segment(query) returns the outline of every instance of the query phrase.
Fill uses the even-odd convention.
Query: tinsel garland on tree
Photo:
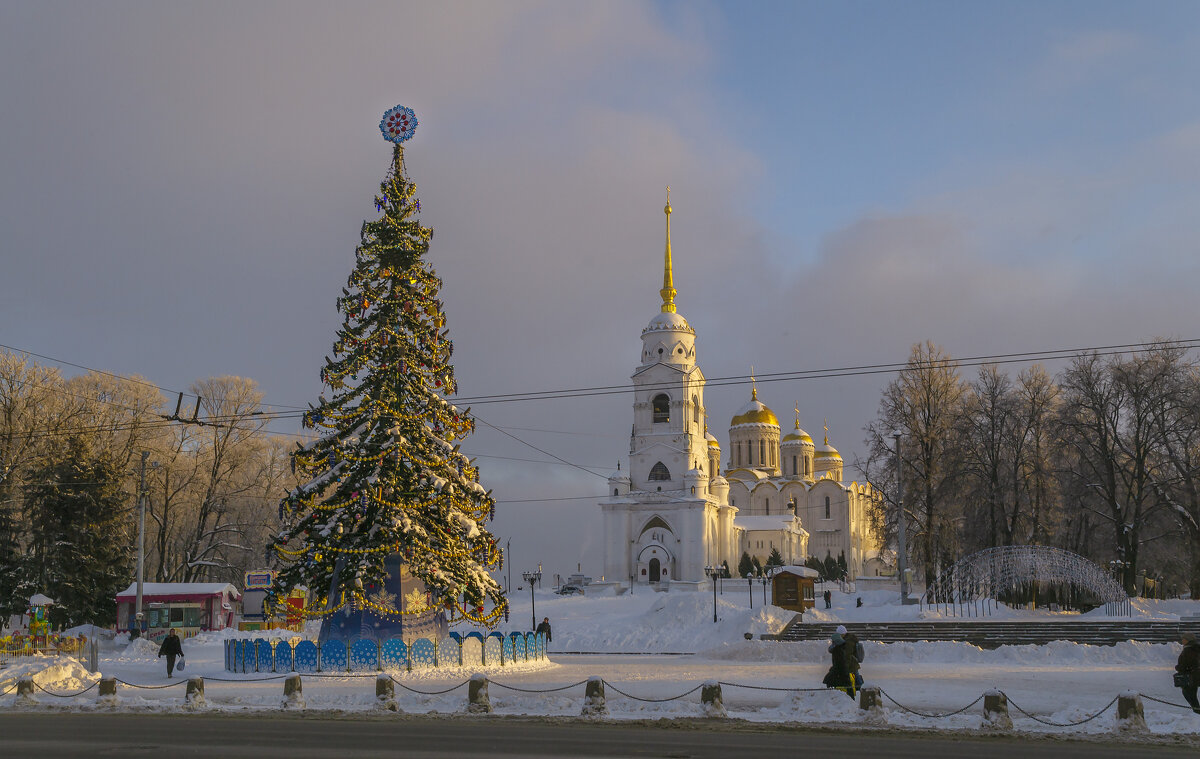
[[[394,108],[380,125],[386,137],[394,142],[392,166],[375,200],[380,218],[363,223],[355,268],[336,303],[345,320],[320,375],[331,394],[304,414],[304,425],[324,434],[294,452],[294,467],[311,480],[286,494],[280,509],[285,526],[271,545],[283,562],[272,597],[281,599],[292,587],[305,586],[320,598],[316,610],[327,615],[349,603],[384,616],[421,613],[439,605],[449,612],[452,622],[465,620],[491,627],[507,612],[507,599],[488,571],[502,566],[501,550],[483,523],[494,515],[494,500],[480,483],[478,470],[456,444],[475,429],[470,414],[444,399],[457,391],[451,359],[453,351],[439,294],[442,283],[425,260],[433,230],[419,224],[415,185],[405,176],[403,141],[415,130],[416,118],[399,122],[408,132],[396,138]],[[410,573],[427,587],[426,604],[384,606],[369,590],[382,587],[388,575],[384,560],[398,553]]]

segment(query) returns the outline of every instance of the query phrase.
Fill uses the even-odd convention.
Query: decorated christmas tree
[[[456,443],[474,431],[471,415],[445,399],[456,392],[450,340],[439,292],[442,283],[426,260],[433,229],[420,225],[415,185],[405,176],[403,144],[418,126],[414,112],[397,105],[379,123],[385,138],[394,143],[392,165],[374,201],[380,217],[363,223],[354,270],[336,303],[344,321],[320,375],[328,393],[304,414],[304,424],[319,436],[293,453],[296,470],[309,480],[286,494],[280,509],[284,527],[272,544],[282,564],[269,604],[299,585],[309,588],[309,608],[327,617],[322,638],[334,629],[378,638],[433,615],[452,623],[466,621],[490,627],[507,614],[507,600],[489,572],[503,561],[496,541],[483,525],[494,513],[494,501],[479,481],[479,472]]]

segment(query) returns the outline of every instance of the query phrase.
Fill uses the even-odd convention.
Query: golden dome
[[[815,458],[827,458],[841,460],[842,458],[837,450],[833,447],[827,444],[818,447],[814,455]]]
[[[782,442],[796,441],[811,446],[813,445],[813,439],[799,426],[799,411],[797,404],[796,411],[795,429],[783,438]]]
[[[730,425],[731,427],[743,424],[761,424],[779,426],[778,418],[769,408],[757,400],[756,389],[753,389],[751,401],[740,409],[732,419]]]

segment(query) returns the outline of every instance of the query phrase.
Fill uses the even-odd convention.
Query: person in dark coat
[[[160,647],[158,654],[159,658],[165,656],[167,661],[167,672],[168,678],[173,677],[173,672],[177,656],[182,658],[183,654],[180,640],[175,629],[171,628]]]
[[[823,680],[823,684],[830,688],[837,688],[845,691],[853,698],[855,690],[855,683],[849,667],[850,660],[854,658],[852,650],[847,652],[847,642],[841,633],[835,632],[831,637],[831,643],[827,650],[831,655],[831,666]]]
[[[538,624],[535,633],[540,634],[544,634],[547,643],[552,642],[552,632],[548,617],[545,617],[542,622]]]
[[[830,610],[832,599],[832,594],[830,590],[825,590],[823,594],[823,598],[825,603],[825,608]]]
[[[859,669],[864,657],[864,647],[855,634],[846,630],[845,626],[839,625],[836,632],[843,636],[845,643],[844,655],[846,659],[846,665],[856,688],[861,688],[863,680]]]
[[[1188,681],[1181,688],[1184,697],[1194,712],[1200,714],[1200,705],[1198,701],[1197,692],[1200,685],[1200,645],[1195,634],[1190,632],[1184,632],[1181,636],[1181,641],[1184,645],[1174,669],[1179,673],[1188,675]]]

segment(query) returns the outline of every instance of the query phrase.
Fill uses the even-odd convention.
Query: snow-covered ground
[[[712,592],[559,597],[548,591],[537,593],[537,618],[549,617],[554,628],[550,662],[489,668],[491,704],[499,714],[574,716],[581,712],[585,679],[598,675],[606,680],[609,715],[614,719],[703,716],[698,685],[719,680],[729,716],[754,721],[823,725],[862,723],[865,715],[847,695],[820,687],[829,660],[823,642],[781,643],[756,639],[759,634],[779,631],[793,613],[763,605],[760,585],[751,611],[746,586],[730,584],[717,599],[718,623],[714,624]],[[938,716],[966,707],[994,687],[1007,693],[1016,731],[1102,734],[1116,730],[1115,696],[1127,692],[1142,693],[1150,733],[1180,735],[1190,742],[1200,740],[1200,714],[1153,700],[1184,704],[1170,677],[1180,646],[1129,642],[1106,648],[1062,642],[1041,646],[1015,646],[986,651],[965,643],[923,642],[892,644],[867,643],[863,672],[868,684],[883,688],[887,725],[941,729],[976,729],[983,722],[981,701],[954,716]],[[187,676],[205,677],[206,709],[232,711],[281,708],[283,675],[236,675],[223,670],[224,632],[185,640],[187,672],[168,681],[155,644],[118,637],[103,648],[99,667],[102,674],[148,688],[119,685],[117,707],[98,705],[96,689],[65,699],[37,690],[34,704],[18,699],[14,691],[0,697],[0,709],[83,709],[184,710],[183,684]],[[465,682],[478,668],[394,672],[398,708],[411,713],[461,713],[467,704]],[[375,676],[304,676],[304,699],[309,710],[364,711],[376,708]],[[17,678],[32,676],[39,689],[68,695],[92,686],[100,678],[66,657],[18,662],[0,670],[0,693],[14,689]],[[931,611],[897,604],[894,592],[873,591],[856,595],[834,593],[834,609],[809,612],[805,619],[821,621],[869,621],[932,618]],[[1135,601],[1135,617],[1166,620],[1200,612],[1200,603],[1185,601]],[[1068,615],[1001,608],[994,619],[1059,620]],[[532,622],[529,595],[513,596],[512,621]],[[1107,707],[1100,716],[1079,726],[1059,727],[1043,724],[1078,722]]]

